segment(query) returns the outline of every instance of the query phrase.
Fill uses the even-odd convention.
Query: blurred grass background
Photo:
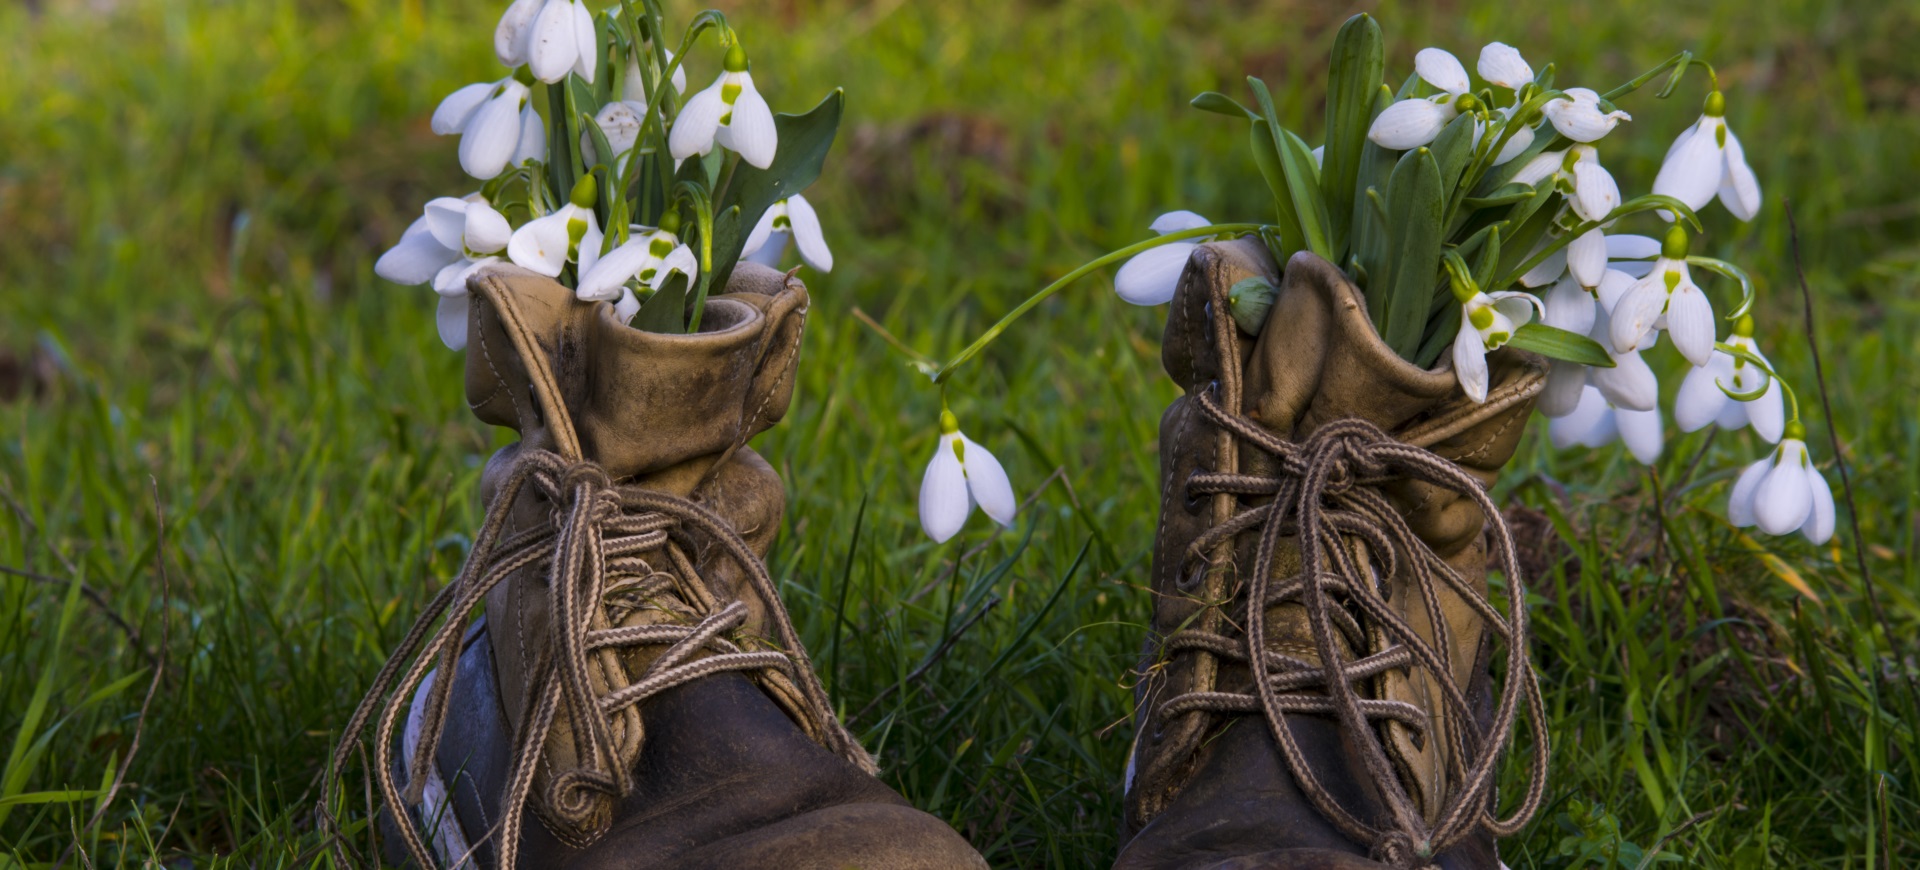
[[[1556,736],[1550,807],[1502,853],[1513,866],[1885,867],[1920,860],[1920,744],[1911,687],[1918,663],[1920,387],[1920,5],[1862,0],[1624,0],[1606,4],[1220,2],[765,2],[722,4],[754,52],[756,80],[778,109],[797,110],[844,84],[849,118],[813,199],[838,256],[833,275],[806,275],[816,299],[796,411],[758,446],[786,474],[793,499],[773,563],[831,691],[903,794],[956,825],[999,867],[1105,867],[1115,850],[1131,678],[1148,604],[1142,584],[1157,500],[1155,437],[1160,410],[1175,393],[1158,369],[1159,311],[1122,305],[1100,278],[1063,293],[1018,326],[957,384],[953,409],[1035,498],[1014,529],[994,537],[981,519],[946,547],[924,542],[912,511],[939,401],[851,312],[858,306],[919,351],[944,357],[1031,291],[1093,255],[1143,237],[1154,214],[1182,207],[1222,220],[1268,217],[1241,125],[1184,106],[1200,90],[1242,94],[1248,72],[1267,78],[1296,130],[1318,128],[1321,66],[1338,22],[1361,8],[1381,17],[1396,81],[1421,45],[1441,44],[1468,61],[1495,38],[1559,66],[1560,82],[1606,88],[1686,47],[1716,62],[1767,204],[1751,226],[1710,211],[1707,252],[1747,264],[1762,281],[1762,343],[1806,395],[1814,449],[1837,484],[1827,433],[1835,423],[1853,470],[1864,542],[1842,529],[1831,547],[1740,535],[1721,519],[1731,473],[1761,452],[1751,434],[1676,436],[1653,476],[1619,451],[1552,453],[1537,422],[1500,489],[1529,544],[1538,659]],[[465,556],[480,462],[502,440],[464,412],[457,356],[435,341],[429,291],[378,282],[370,266],[431,197],[473,188],[426,118],[453,87],[499,76],[488,40],[504,0],[29,0],[0,6],[10,50],[0,82],[0,756],[0,866],[312,867],[314,783],[333,736],[390,645]],[[1692,77],[1673,100],[1628,99],[1635,120],[1602,147],[1628,196],[1645,190],[1669,141],[1697,115],[1704,84]],[[1797,213],[1836,419],[1819,412],[1781,203]],[[1893,636],[1874,625],[1851,548],[1863,544]],[[959,626],[967,631],[904,691],[892,691]],[[142,717],[155,663],[166,669]],[[125,783],[101,799],[127,756]]]

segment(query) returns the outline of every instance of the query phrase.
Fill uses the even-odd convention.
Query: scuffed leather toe
[[[850,867],[866,870],[959,870],[963,868],[985,868],[989,865],[948,824],[933,816],[907,807],[879,804],[853,804],[821,809],[699,849],[677,864],[684,870],[733,870],[746,867],[777,867],[781,870],[843,870]],[[576,867],[595,868],[603,866],[584,859]]]

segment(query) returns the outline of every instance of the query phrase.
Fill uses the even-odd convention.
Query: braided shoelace
[[[496,586],[522,567],[545,565],[551,628],[546,648],[533,651],[525,715],[521,717],[498,835],[498,867],[515,867],[525,809],[533,796],[536,768],[556,721],[564,721],[572,733],[577,766],[554,774],[535,808],[561,838],[582,846],[606,830],[614,803],[633,788],[630,766],[645,735],[637,704],[670,688],[722,672],[747,672],[816,741],[871,772],[872,760],[837,720],[764,564],[726,522],[695,502],[639,487],[614,485],[593,462],[570,462],[551,452],[526,449],[494,498],[461,575],[434,598],[389,659],[351,719],[334,754],[325,793],[329,795],[375,712],[373,778],[417,867],[438,867],[405,808],[418,801],[444,727],[468,613]],[[716,602],[671,533],[698,534],[740,566],[767,609],[773,650],[738,632],[749,615],[742,601]],[[427,694],[418,750],[413,756],[404,797],[392,774],[393,730],[429,671],[438,671]],[[554,508],[554,522],[501,538],[511,507],[527,485]],[[677,604],[691,624],[615,625],[618,615],[649,599]],[[619,651],[640,646],[666,647],[641,674],[629,675]],[[351,867],[332,817],[323,809],[321,816],[335,832],[333,847],[338,863]],[[645,556],[664,552],[670,570],[662,570]]]
[[[1262,714],[1296,782],[1321,814],[1392,867],[1419,867],[1484,826],[1501,838],[1515,833],[1531,819],[1544,798],[1548,745],[1539,686],[1529,658],[1524,586],[1509,530],[1479,482],[1450,461],[1424,449],[1397,441],[1367,422],[1348,418],[1325,425],[1297,445],[1244,417],[1228,413],[1207,390],[1194,395],[1208,420],[1276,460],[1275,476],[1202,471],[1188,479],[1188,497],[1221,493],[1267,499],[1197,537],[1185,557],[1205,565],[1212,548],[1256,527],[1260,538],[1246,587],[1241,639],[1185,628],[1166,639],[1167,651],[1200,650],[1250,667],[1255,693],[1191,692],[1169,699],[1157,714],[1165,719],[1188,713]],[[1506,575],[1510,614],[1504,616],[1418,537],[1378,487],[1397,480],[1423,481],[1468,498],[1488,518],[1498,567]],[[1340,805],[1314,774],[1286,719],[1295,714],[1333,716],[1359,750],[1372,783],[1387,805],[1388,825],[1371,825]],[[1453,674],[1453,646],[1438,596],[1442,584],[1465,602],[1506,646],[1506,675],[1491,730],[1482,733]],[[1449,751],[1443,805],[1431,826],[1401,780],[1374,725],[1376,720],[1394,721],[1426,739],[1443,738]],[[1362,697],[1354,684],[1391,670],[1417,668],[1426,671],[1448,713],[1442,734],[1435,735],[1431,716],[1413,703]],[[1530,721],[1532,741],[1528,790],[1518,808],[1505,819],[1494,816],[1495,778],[1523,703]],[[1319,663],[1265,649],[1267,610],[1287,602],[1304,607]],[[1409,579],[1435,635],[1429,643],[1382,594],[1381,578]],[[1276,548],[1283,536],[1296,540],[1302,570],[1289,578],[1272,578]],[[1335,633],[1352,642],[1376,632],[1387,640],[1384,649],[1346,661]]]

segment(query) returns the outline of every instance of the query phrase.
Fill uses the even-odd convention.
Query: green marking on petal
[[[1490,308],[1482,306],[1471,309],[1468,316],[1470,322],[1476,330],[1484,330],[1491,326],[1494,320],[1494,314]]]

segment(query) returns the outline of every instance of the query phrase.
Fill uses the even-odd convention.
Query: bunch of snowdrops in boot
[[[449,349],[464,349],[467,335],[469,277],[504,261],[555,278],[585,301],[611,301],[620,320],[642,330],[669,333],[697,332],[709,289],[724,286],[741,258],[776,265],[792,240],[808,266],[827,272],[833,263],[815,212],[800,192],[816,179],[837,132],[844,96],[836,89],[805,115],[776,115],[754,84],[747,48],[723,14],[710,10],[695,16],[674,45],[658,0],[624,0],[595,12],[580,0],[513,0],[493,35],[495,54],[509,72],[497,81],[469,84],[446,96],[431,118],[434,133],[460,136],[458,155],[464,172],[483,183],[476,193],[434,199],[374,268],[379,276],[402,285],[430,285],[439,296],[438,332]],[[708,30],[716,36],[719,71],[711,84],[687,97],[687,62]]]
[[[1338,265],[1362,292],[1380,338],[1401,357],[1421,367],[1450,366],[1470,400],[1487,401],[1489,353],[1509,345],[1550,357],[1551,371],[1538,403],[1555,445],[1599,447],[1620,439],[1640,462],[1653,464],[1665,441],[1657,378],[1642,357],[1663,335],[1691,365],[1671,410],[1681,430],[1747,427],[1775,447],[1737,479],[1727,514],[1735,524],[1824,543],[1834,531],[1835,507],[1830,487],[1809,458],[1795,394],[1777,375],[1754,341],[1754,281],[1738,266],[1693,252],[1701,210],[1717,199],[1736,220],[1750,220],[1762,204],[1758,183],[1726,118],[1726,100],[1712,67],[1684,52],[1607,93],[1558,85],[1552,64],[1536,72],[1517,48],[1491,42],[1478,55],[1479,88],[1453,53],[1425,48],[1397,91],[1386,84],[1380,26],[1364,13],[1349,20],[1337,34],[1329,66],[1324,145],[1313,147],[1281,125],[1266,83],[1249,77],[1255,108],[1213,91],[1193,99],[1193,106],[1248,122],[1252,157],[1273,196],[1276,218],[1266,223],[1215,223],[1188,210],[1161,215],[1150,227],[1158,236],[1095,259],[1035,294],[943,366],[921,366],[939,385],[1042,299],[1101,267],[1124,260],[1114,284],[1123,300],[1143,306],[1170,302],[1193,249],[1209,241],[1256,234],[1281,264],[1305,251]],[[1626,200],[1601,159],[1600,143],[1633,119],[1615,103],[1665,74],[1661,99],[1671,95],[1689,68],[1703,69],[1710,83],[1702,115],[1675,139],[1648,194]],[[954,481],[953,464],[942,452],[929,468],[920,503],[927,532],[940,541],[957,529],[952,506],[987,502]],[[1232,313],[1242,332],[1259,335],[1277,288],[1255,277],[1231,289]],[[1721,337],[1712,302],[1695,271],[1716,276],[1729,333]],[[1619,231],[1631,220],[1649,224],[1649,235]],[[958,432],[943,406],[943,432]],[[968,440],[966,456],[986,453]]]

